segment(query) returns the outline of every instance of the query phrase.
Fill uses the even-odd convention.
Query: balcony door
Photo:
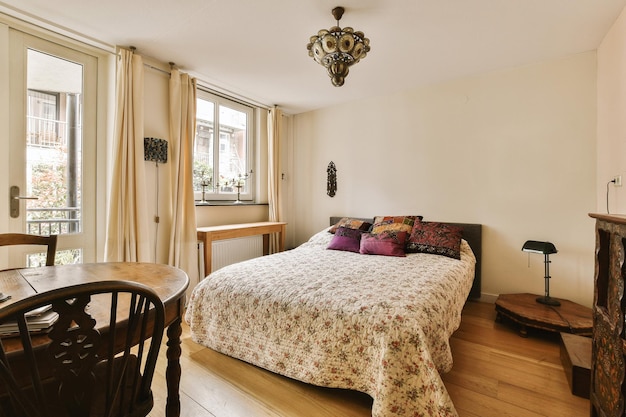
[[[11,28],[8,35],[9,43],[9,159],[8,182],[1,180],[9,200],[8,231],[45,235],[54,234],[59,236],[56,264],[91,262],[96,260],[96,115],[97,58],[85,53]],[[38,266],[44,258],[40,253],[11,249],[8,255],[9,266],[0,259],[0,267]]]

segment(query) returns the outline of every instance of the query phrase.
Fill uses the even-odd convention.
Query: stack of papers
[[[58,318],[58,313],[52,311],[50,304],[26,313],[27,327],[31,333],[36,333],[47,332],[56,321]],[[0,325],[0,336],[14,336],[20,333],[16,322],[8,322]]]

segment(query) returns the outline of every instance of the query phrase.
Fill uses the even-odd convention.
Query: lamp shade
[[[343,85],[351,67],[365,57],[370,50],[369,41],[361,31],[356,31],[350,27],[339,28],[339,22],[344,12],[344,7],[336,7],[331,11],[337,22],[337,26],[334,26],[329,29],[320,29],[317,34],[310,37],[310,41],[307,46],[308,54],[318,63],[326,68],[331,81],[334,86],[339,87]]]
[[[553,254],[558,252],[554,244],[550,242],[537,241],[531,240],[527,240],[524,244],[521,251],[528,252],[546,254]]]

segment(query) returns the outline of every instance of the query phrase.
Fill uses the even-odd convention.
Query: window
[[[217,200],[252,201],[254,197],[252,176],[253,151],[253,108],[231,100],[211,94],[198,89],[196,117],[196,131],[194,155],[194,189],[197,200],[204,202],[211,200]]]

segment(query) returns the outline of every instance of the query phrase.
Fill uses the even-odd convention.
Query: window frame
[[[245,187],[241,189],[239,199],[245,203],[254,203],[255,199],[255,183],[253,167],[255,162],[254,150],[258,134],[256,127],[255,118],[257,107],[251,104],[247,103],[211,92],[198,86],[196,99],[212,102],[214,106],[213,111],[214,124],[213,129],[213,166],[214,168],[212,178],[213,183],[219,178],[220,148],[221,144],[220,135],[221,135],[219,113],[220,106],[224,106],[234,110],[242,112],[246,114],[246,151],[245,163],[248,176],[245,182]],[[205,198],[208,202],[233,203],[237,200],[237,192],[235,188],[232,192],[220,191],[219,187],[211,189],[207,187],[205,193]],[[194,190],[194,197],[196,204],[201,205],[203,194],[201,190]],[[197,146],[194,142],[194,162]],[[196,120],[196,130],[199,123]],[[197,138],[197,130],[194,140]]]

